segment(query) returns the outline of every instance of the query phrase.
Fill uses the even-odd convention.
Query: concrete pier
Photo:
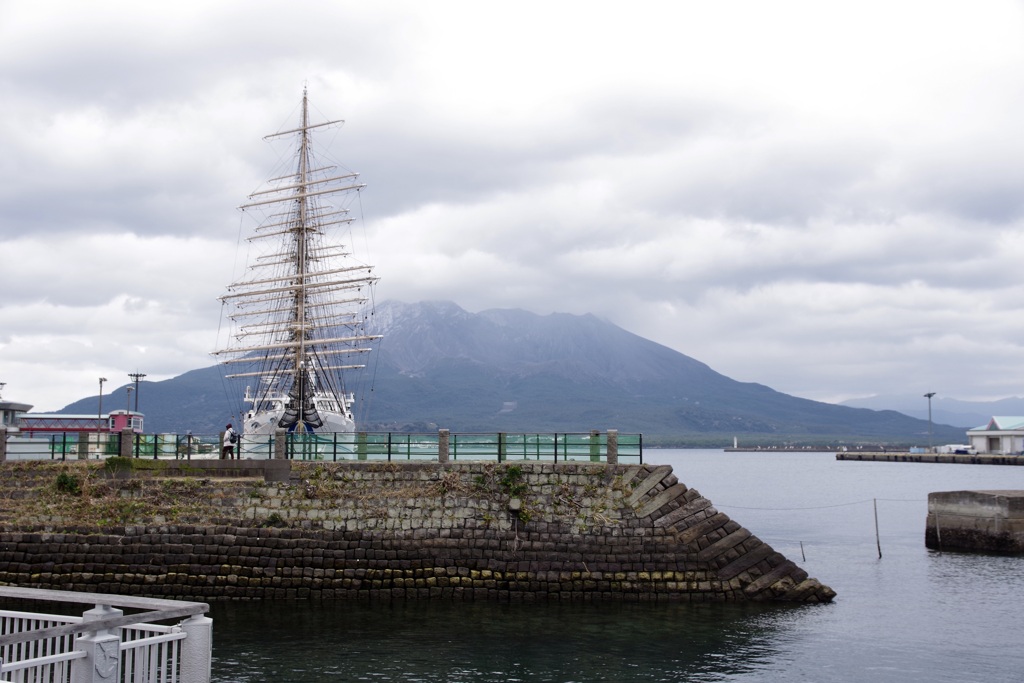
[[[926,548],[938,550],[957,550],[1004,553],[1024,553],[1024,490],[965,490],[946,492],[934,492],[929,494],[925,540]]]
[[[1014,465],[1024,465],[1024,456],[986,453],[982,454],[922,453],[892,452],[864,452],[850,451],[836,453],[836,459],[840,461],[902,462],[953,464]]]

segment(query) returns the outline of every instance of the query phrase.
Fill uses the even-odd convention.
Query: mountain
[[[987,424],[992,416],[1011,416],[1024,415],[1024,398],[1014,397],[986,402],[966,401],[939,396],[932,398],[932,418],[934,422],[969,429]],[[928,403],[926,398],[921,395],[884,395],[845,401],[840,405],[877,410],[895,410],[909,416],[927,420],[928,414]]]
[[[554,314],[542,316],[519,310],[488,310],[474,315],[449,302],[384,302],[374,312],[373,327],[385,336],[355,389],[361,426],[370,431],[433,431],[442,426],[458,432],[536,432],[606,430],[644,434],[648,440],[697,445],[727,445],[735,435],[747,444],[795,441],[810,443],[851,442],[925,444],[928,437],[929,423],[892,411],[878,411],[816,402],[783,394],[763,385],[732,380],[693,358],[638,336],[591,315]],[[223,369],[215,366],[189,372],[168,381],[141,383],[139,397],[147,431],[213,433],[238,417],[244,388],[222,379]],[[931,426],[936,443],[964,442],[963,430],[937,424]],[[60,412],[92,414],[97,409],[96,396],[69,405]],[[122,387],[103,399],[106,406],[122,406],[127,400]]]

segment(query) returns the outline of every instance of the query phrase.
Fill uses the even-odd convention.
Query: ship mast
[[[249,266],[251,277],[232,283],[220,300],[231,308],[228,317],[237,324],[230,347],[213,352],[224,363],[246,363],[254,365],[253,371],[234,373],[226,377],[263,377],[252,399],[255,411],[283,406],[285,413],[278,426],[302,430],[321,426],[320,409],[348,414],[352,398],[345,389],[340,371],[364,367],[330,360],[342,354],[363,354],[372,350],[364,344],[380,337],[365,333],[355,311],[369,299],[365,293],[376,281],[370,266],[356,262],[345,247],[327,236],[354,221],[343,204],[320,204],[321,197],[349,196],[365,187],[356,180],[358,172],[336,172],[337,167],[319,157],[313,150],[313,130],[342,123],[337,120],[311,124],[307,89],[303,90],[299,126],[267,136],[265,140],[289,136],[297,146],[291,170],[271,179],[266,188],[251,193],[241,210],[251,209],[264,215],[248,240],[278,247],[257,257]]]
[[[300,404],[300,412],[308,402],[308,375],[306,371],[306,342],[307,334],[305,325],[306,309],[306,285],[308,236],[306,231],[308,226],[307,201],[309,158],[309,123],[307,91],[304,87],[302,102],[302,129],[299,156],[298,181],[296,191],[298,204],[297,223],[295,228],[296,254],[296,270],[300,287],[295,294],[295,330],[298,337],[298,343],[295,348],[295,379],[298,385],[294,397]]]

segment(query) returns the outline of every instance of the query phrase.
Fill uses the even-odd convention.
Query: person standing
[[[234,458],[235,448],[235,444],[238,439],[238,435],[233,429],[232,424],[228,423],[222,438],[222,450],[221,459],[230,459]]]

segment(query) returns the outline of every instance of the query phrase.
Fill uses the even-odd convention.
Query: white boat
[[[259,442],[279,429],[300,433],[351,433],[356,428],[352,410],[355,397],[344,381],[349,372],[366,366],[357,360],[372,349],[372,342],[381,336],[365,332],[367,304],[377,278],[372,275],[372,267],[355,259],[351,251],[352,222],[358,218],[349,211],[362,187],[356,174],[314,153],[313,134],[340,125],[341,121],[311,123],[307,92],[303,92],[299,126],[264,138],[293,138],[296,152],[288,168],[259,189],[239,208],[257,223],[248,241],[250,254],[244,279],[233,282],[220,300],[231,323],[230,340],[213,355],[233,368],[225,377],[249,379],[244,398],[247,407],[242,431],[248,442]]]

